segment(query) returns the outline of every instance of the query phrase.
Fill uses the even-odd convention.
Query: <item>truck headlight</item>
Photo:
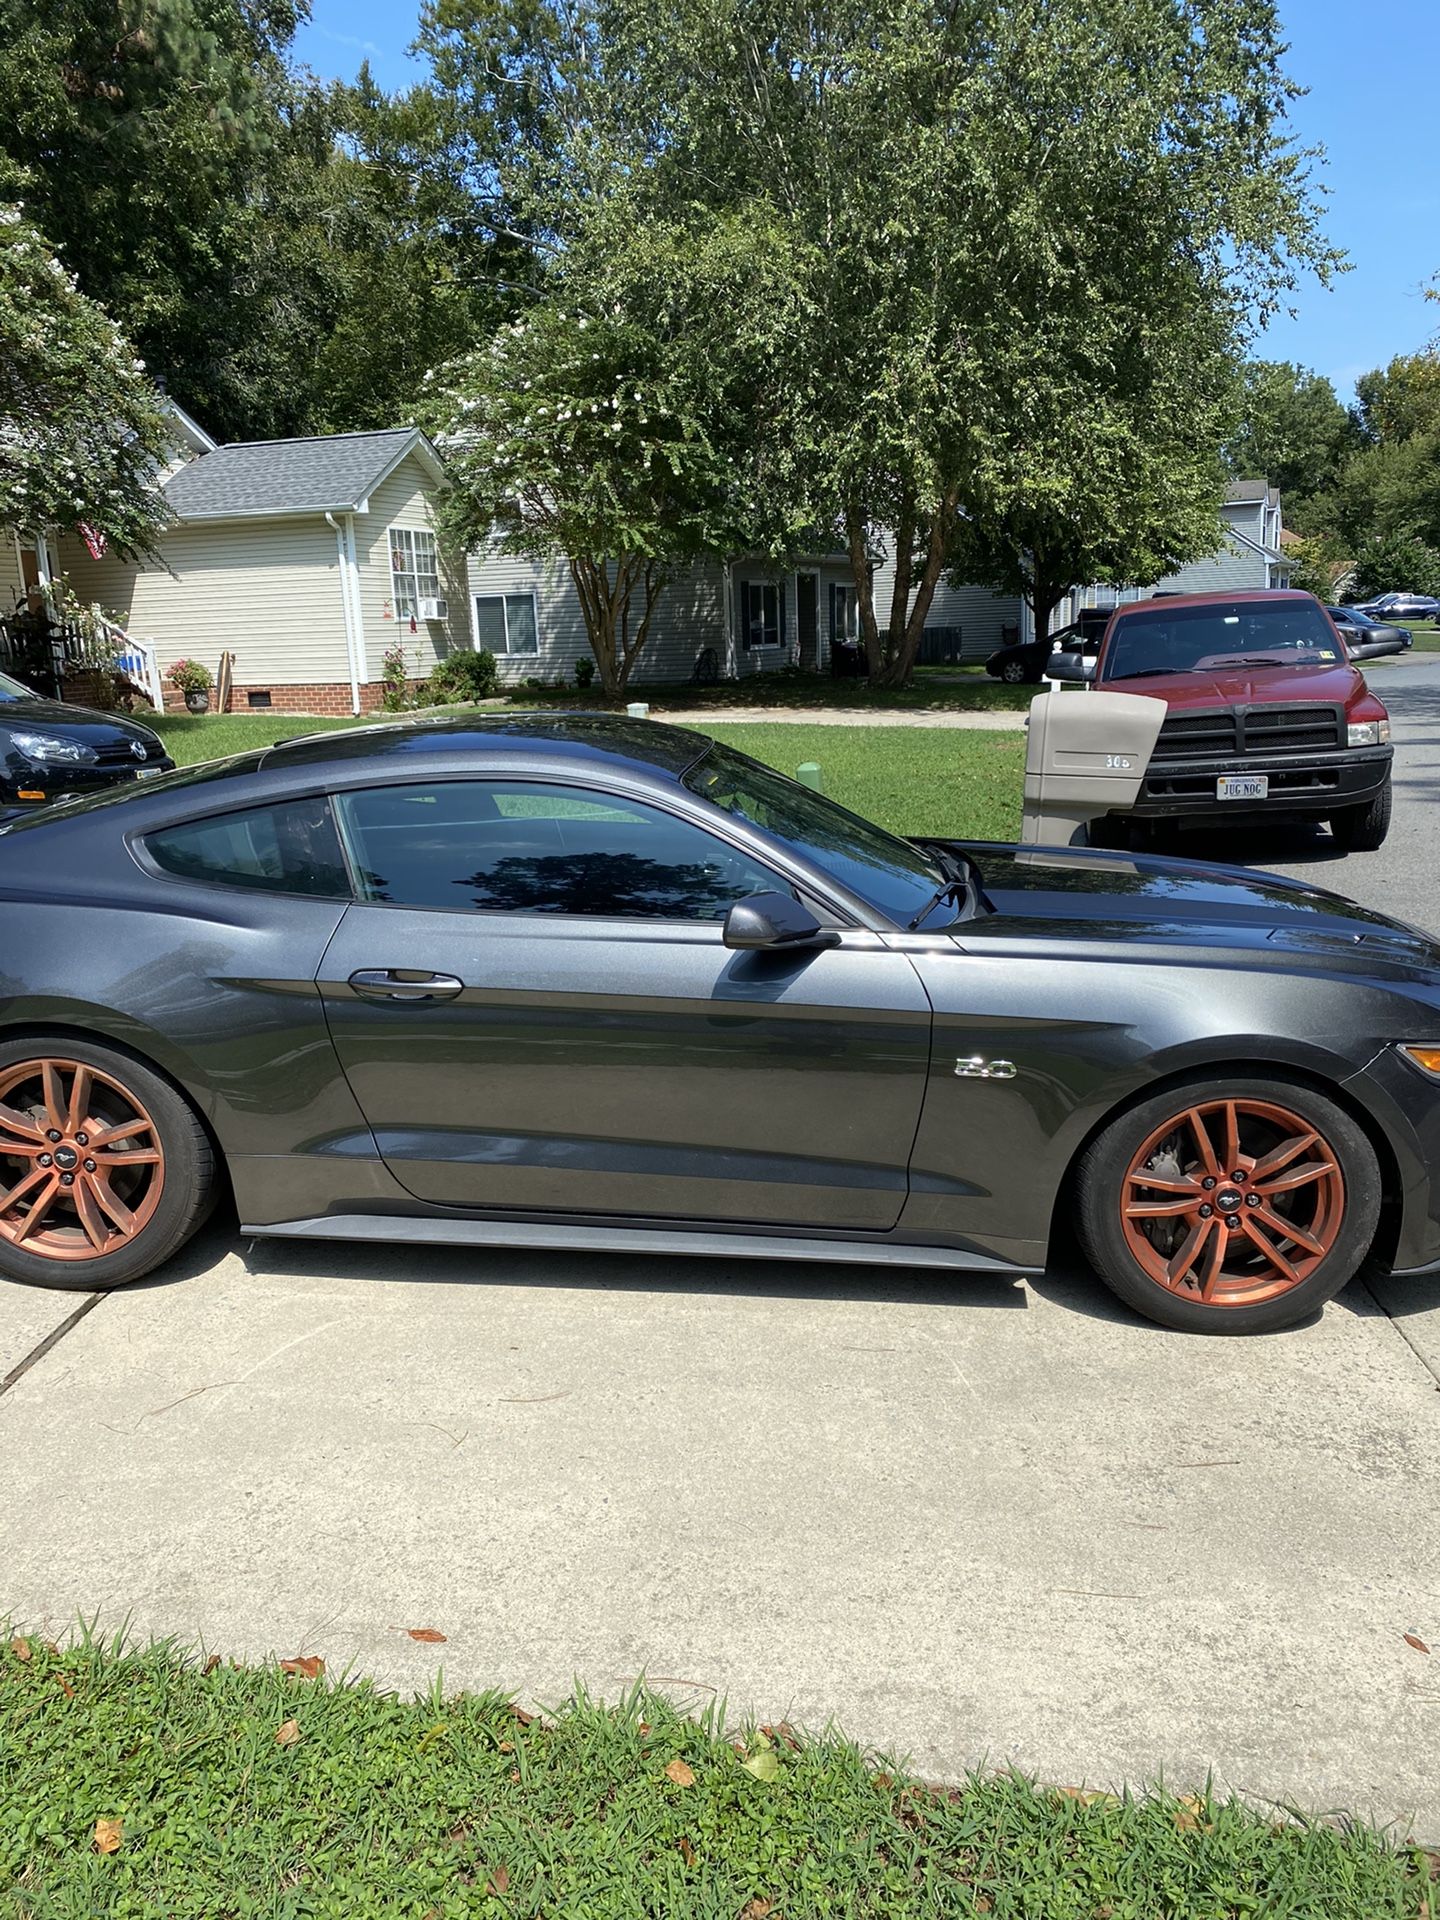
[[[1390,724],[1388,719],[1348,723],[1347,742],[1350,747],[1365,747],[1388,743],[1390,739]]]
[[[78,741],[40,733],[13,731],[8,734],[12,745],[29,760],[41,765],[87,765],[95,763],[97,756],[91,748]]]

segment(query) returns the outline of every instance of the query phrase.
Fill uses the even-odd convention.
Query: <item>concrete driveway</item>
[[[0,1289],[0,1612],[55,1635],[83,1614],[252,1656],[314,1652],[406,1689],[425,1684],[442,1658],[448,1686],[504,1685],[543,1703],[581,1680],[611,1697],[642,1671],[675,1692],[818,1726],[832,1716],[861,1741],[898,1748],[931,1776],[1012,1762],[1061,1784],[1218,1780],[1259,1799],[1357,1811],[1440,1841],[1440,1551],[1440,1285],[1352,1290],[1308,1327],[1264,1340],[1180,1337],[1134,1321],[1090,1280],[1058,1274],[1033,1287],[759,1266],[236,1242],[214,1229],[160,1282],[103,1298]],[[1433,923],[1428,795],[1440,770],[1439,673],[1405,707],[1395,850],[1330,866],[1315,834],[1284,863]],[[445,1632],[444,1648],[417,1646],[407,1627]]]

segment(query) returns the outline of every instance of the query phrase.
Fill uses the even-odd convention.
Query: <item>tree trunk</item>
[[[959,490],[952,489],[938,502],[928,524],[924,560],[917,583],[914,579],[913,552],[915,529],[913,520],[907,530],[903,561],[897,532],[897,563],[886,660],[878,681],[872,673],[872,683],[891,689],[902,689],[910,683],[928,615],[944,568],[945,558],[954,532]],[[911,601],[912,581],[915,595]]]
[[[663,573],[654,561],[627,554],[614,564],[599,556],[575,556],[570,559],[570,569],[581,605],[588,641],[596,661],[601,690],[607,700],[619,700],[624,694],[649,636],[655,606],[665,583]],[[644,606],[632,633],[631,624],[632,600],[637,586],[643,588]]]
[[[1073,583],[1067,580],[1063,582],[1048,578],[1037,572],[1032,579],[1030,590],[1026,597],[1034,618],[1035,638],[1040,639],[1048,636],[1051,618],[1056,607],[1064,598]]]
[[[868,675],[873,682],[880,673],[882,665],[882,643],[874,608],[873,579],[869,559],[865,521],[858,507],[851,502],[845,509],[845,523],[847,546],[855,592],[861,634],[866,654]]]

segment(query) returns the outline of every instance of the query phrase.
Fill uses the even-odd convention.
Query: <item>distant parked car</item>
[[[0,820],[68,796],[86,794],[174,768],[160,736],[136,720],[46,698],[8,675],[0,674]]]
[[[1062,650],[1094,656],[1111,616],[1111,610],[1088,609],[1081,612],[1075,621],[1055,633],[1023,643],[1013,643],[997,649],[986,661],[986,672],[1008,684],[1038,683],[1044,676],[1046,664],[1053,651]]]
[[[1382,621],[1434,619],[1440,618],[1440,601],[1431,596],[1407,592],[1393,592],[1359,604],[1353,609]]]
[[[1398,639],[1407,650],[1413,646],[1413,636],[1409,629],[1380,621],[1354,607],[1327,606],[1326,610],[1349,647],[1384,639]]]

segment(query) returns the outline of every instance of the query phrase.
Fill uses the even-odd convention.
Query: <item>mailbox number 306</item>
[[[1105,765],[1108,770],[1128,771],[1132,769],[1133,761],[1131,756],[1116,754],[1106,754],[1105,759]]]

